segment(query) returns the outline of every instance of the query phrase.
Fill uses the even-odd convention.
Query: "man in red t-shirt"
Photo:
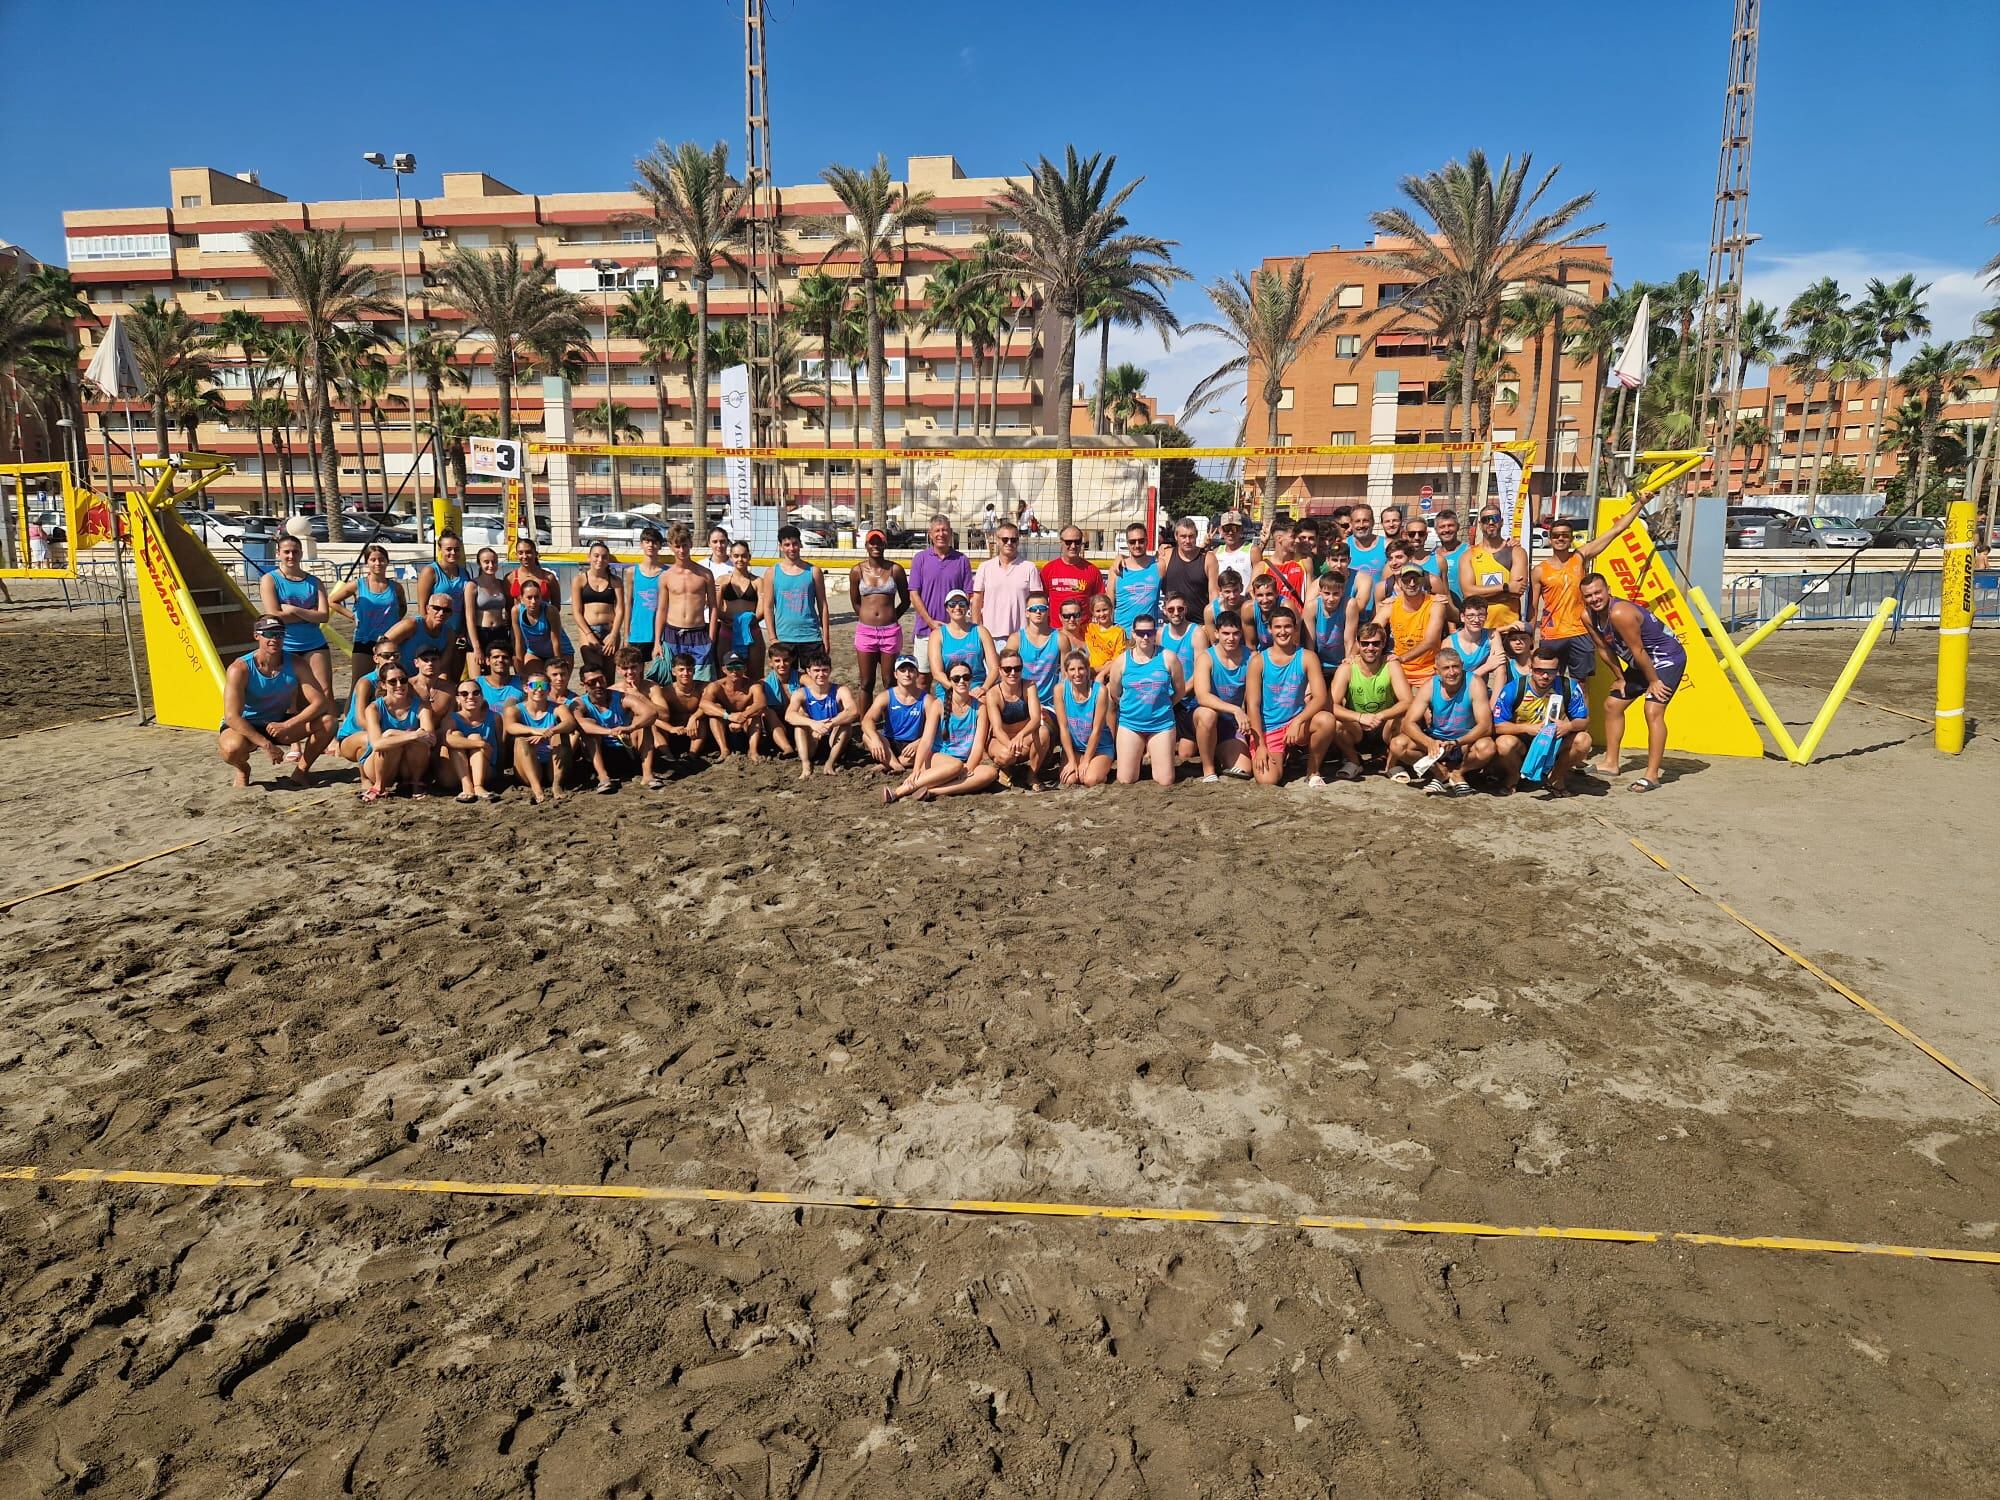
[[[1053,618],[1060,620],[1062,605],[1067,599],[1076,598],[1088,605],[1090,596],[1106,592],[1103,572],[1085,556],[1083,533],[1072,524],[1063,528],[1060,537],[1061,555],[1041,565],[1042,586],[1049,597]]]

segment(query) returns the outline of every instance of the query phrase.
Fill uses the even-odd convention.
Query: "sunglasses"
[[[1049,612],[1047,604],[1031,604],[1027,606],[1027,613],[1034,613],[1045,614]]]
[[[1019,674],[1023,669],[1020,663],[1016,663],[1010,664],[1002,663],[999,669],[1003,674]]]
[[[970,673],[953,673],[948,676],[948,681],[954,684],[969,684],[972,679]]]
[[[1062,538],[1062,545],[1065,547],[1080,547],[1084,544],[1083,539],[1079,538]]]
[[[1065,609],[1062,613],[1062,618],[1066,620],[1075,621],[1083,618],[1083,612],[1079,609]]]
[[[456,696],[462,699],[469,700],[480,696],[479,690],[475,688],[462,687],[458,692]]]
[[[1012,545],[1018,542],[1018,536],[1002,535],[996,538],[1001,545]]]
[[[1142,640],[1149,640],[1155,638],[1156,632],[1151,629],[1135,629],[1133,633],[1135,639]]]
[[[549,680],[545,678],[535,678],[528,681],[525,685],[528,690],[547,690],[550,685]]]

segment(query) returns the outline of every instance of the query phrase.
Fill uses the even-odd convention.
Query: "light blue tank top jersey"
[[[587,695],[579,694],[574,698],[572,706],[576,711],[588,716],[594,723],[607,728],[626,728],[633,720],[622,693],[613,692],[608,698],[605,705],[601,708],[592,703]]]
[[[772,568],[773,608],[778,641],[790,643],[812,643],[821,641],[817,604],[817,568],[811,564],[805,564],[801,572],[791,575],[781,564]]]
[[[523,647],[527,653],[547,660],[555,656],[568,654],[566,638],[560,629],[559,623],[545,605],[540,622],[530,620],[524,606],[516,605],[515,613]]]
[[[310,574],[294,581],[275,569],[269,574],[280,605],[307,608],[319,607],[323,599],[323,589],[318,579]],[[290,622],[285,625],[283,644],[287,653],[312,651],[326,647],[326,638],[319,625],[305,622]]]
[[[399,654],[405,670],[411,673],[416,672],[416,654],[422,649],[433,649],[442,653],[451,650],[455,634],[449,624],[434,633],[423,620],[418,620],[409,638],[402,644]]]
[[[499,715],[490,711],[484,716],[482,722],[476,725],[454,710],[452,717],[452,726],[458,734],[476,734],[486,742],[489,758],[497,763],[500,751],[502,721]]]
[[[628,641],[651,646],[657,637],[657,621],[661,584],[665,568],[649,577],[642,565],[635,565],[630,572],[632,587],[631,607],[628,622]]]
[[[1143,614],[1157,614],[1161,582],[1159,560],[1154,556],[1143,568],[1119,570],[1114,583],[1114,608],[1116,624],[1129,632],[1134,621]]]
[[[1174,637],[1170,628],[1163,623],[1158,631],[1163,651],[1170,651],[1180,660],[1183,671],[1183,680],[1188,686],[1188,695],[1192,694],[1195,660],[1197,653],[1196,626],[1190,624],[1178,639]]]
[[[1260,708],[1263,726],[1268,731],[1282,727],[1298,716],[1305,700],[1307,685],[1303,653],[1295,651],[1289,663],[1278,665],[1269,649],[1260,653],[1263,661]]]
[[[504,713],[507,704],[524,702],[526,695],[524,690],[512,683],[495,685],[485,676],[474,679],[492,711]]]
[[[952,666],[962,663],[970,669],[972,677],[971,686],[976,690],[983,686],[987,679],[986,661],[979,626],[969,626],[963,635],[957,635],[948,623],[941,623],[938,628],[943,676],[948,678]],[[939,683],[941,691],[947,684]]]
[[[1440,680],[1434,678],[1430,687],[1430,734],[1437,739],[1460,739],[1472,728],[1475,716],[1471,699],[1471,680],[1469,676],[1462,683],[1457,696],[1447,695]]]
[[[1269,646],[1271,639],[1268,622],[1260,603],[1252,601],[1254,649],[1262,650]]]
[[[1441,577],[1448,593],[1457,598],[1459,592],[1459,563],[1471,544],[1463,542],[1444,556],[1441,566],[1438,553],[1433,552],[1424,564],[1425,571],[1432,577]]]
[[[830,684],[825,696],[816,696],[810,684],[801,684],[802,701],[808,717],[816,722],[826,722],[836,717],[840,710],[838,688]]]
[[[1222,658],[1217,649],[1211,646],[1207,651],[1211,670],[1211,688],[1214,696],[1230,704],[1242,705],[1245,699],[1249,658],[1247,653],[1232,670]]]
[[[409,706],[402,715],[396,714],[385,701],[378,697],[372,700],[377,708],[382,731],[405,731],[419,728],[421,724],[421,704],[413,697]],[[356,762],[365,761],[373,752],[372,745],[364,744]]]
[[[549,729],[557,723],[557,706],[552,700],[544,713],[537,715],[529,710],[524,699],[520,705],[520,716],[523,724],[537,731]],[[553,747],[547,743],[533,747],[537,758],[545,760],[552,758]]]
[[[1143,736],[1172,728],[1174,693],[1166,656],[1159,653],[1145,663],[1129,652],[1125,655],[1118,705],[1119,723]]]
[[[294,697],[298,690],[300,680],[288,662],[275,673],[268,675],[261,672],[253,658],[245,658],[246,676],[243,697],[242,717],[253,726],[260,728],[290,716]]]
[[[1041,648],[1036,648],[1025,629],[1016,635],[1016,648],[1022,658],[1024,675],[1031,684],[1045,709],[1053,707],[1055,691],[1061,680],[1061,637],[1052,632]]]
[[[445,595],[452,603],[444,629],[452,639],[463,633],[465,627],[464,594],[472,576],[471,571],[462,565],[456,574],[448,572],[441,564],[436,564],[432,593]]]
[[[1088,739],[1102,689],[1101,684],[1093,677],[1088,695],[1080,701],[1075,696],[1073,687],[1066,682],[1061,687],[1063,709],[1067,716],[1068,732],[1072,748],[1081,753]],[[1098,749],[1101,754],[1110,739],[1110,729],[1108,725],[1106,732],[1098,738]]]
[[[372,691],[376,691],[378,673],[372,670],[353,684],[344,714],[335,739],[342,740],[362,730],[359,716],[363,703],[360,690],[365,683]]]
[[[404,609],[393,587],[387,587],[379,594],[371,591],[364,579],[359,581],[353,603],[353,612],[355,617],[354,644],[358,651],[370,645],[402,618]]]
[[[1378,533],[1372,543],[1363,548],[1350,537],[1346,542],[1351,569],[1367,572],[1373,576],[1379,577],[1386,562],[1387,538]]]
[[[774,669],[762,679],[766,700],[766,707],[782,712],[788,703],[790,691],[798,685],[800,679],[796,672],[782,682]]]
[[[963,760],[967,758],[973,745],[976,727],[979,721],[980,707],[975,702],[962,713],[952,713],[947,706],[941,725],[936,751]]]
[[[1312,618],[1313,640],[1315,652],[1324,668],[1330,671],[1336,668],[1345,655],[1346,596],[1329,611],[1323,595],[1314,602]]]
[[[1489,631],[1481,641],[1477,648],[1468,648],[1463,639],[1463,632],[1455,632],[1447,637],[1447,642],[1463,659],[1468,676],[1477,672],[1487,661],[1494,648],[1496,637]]]
[[[885,715],[885,726],[888,740],[899,749],[919,739],[924,728],[926,713],[926,700],[920,696],[914,701],[905,703],[892,687]]]

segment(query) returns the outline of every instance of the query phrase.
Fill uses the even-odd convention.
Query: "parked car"
[[[1877,516],[1862,519],[1857,523],[1871,534],[1872,545],[1879,547],[1923,548],[1942,548],[1945,540],[1943,524],[1939,519],[1931,517],[1907,516],[1892,518]]]
[[[1753,506],[1734,506],[1727,510],[1725,520],[1725,546],[1733,548],[1758,548],[1769,545],[1768,534],[1771,528],[1780,527],[1796,518],[1793,513],[1775,507]]]
[[[1766,545],[1789,548],[1835,548],[1846,549],[1865,548],[1871,544],[1870,533],[1850,519],[1827,516],[1800,516],[1792,519],[1769,533]]]
[[[246,523],[254,519],[239,512],[227,511],[193,510],[181,508],[176,513],[193,533],[211,547],[222,545],[235,546],[240,542]]]
[[[504,520],[501,516],[488,512],[465,513],[459,530],[468,553],[486,546],[503,549],[506,541]],[[552,534],[548,523],[538,520],[533,533],[538,546],[547,547],[552,545]],[[586,546],[593,537],[585,535],[583,539]],[[613,541],[613,547],[621,544]]]
[[[635,550],[641,534],[648,527],[656,528],[664,534],[667,525],[650,513],[608,511],[589,518],[578,527],[579,543],[586,547],[596,541],[604,541],[615,550]],[[467,516],[467,524],[471,526],[473,517]]]
[[[413,542],[417,540],[415,529],[409,523],[383,517],[343,514],[340,518],[340,538],[343,543],[358,544],[374,541],[389,543]],[[326,516],[315,514],[309,518],[312,538],[325,543],[330,535]]]
[[[799,528],[802,546],[831,548],[837,545],[838,529],[834,523],[808,520],[794,520],[793,524]]]

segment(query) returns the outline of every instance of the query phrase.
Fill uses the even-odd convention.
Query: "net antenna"
[[[1741,333],[1745,257],[1748,246],[1759,238],[1747,229],[1761,0],[1734,0],[1734,6],[1706,281],[1699,326],[1696,380],[1696,431],[1711,443],[1714,493],[1726,497],[1730,493],[1735,434],[1742,394]]]
[[[762,429],[753,441],[770,446],[782,445],[782,394],[784,386],[777,335],[780,312],[780,202],[771,167],[770,118],[764,0],[744,0],[745,98],[745,181],[750,189],[748,244],[749,255],[748,354],[752,366],[753,430]],[[769,503],[764,490],[773,472],[782,488],[782,471],[760,463],[752,464],[754,502]]]

